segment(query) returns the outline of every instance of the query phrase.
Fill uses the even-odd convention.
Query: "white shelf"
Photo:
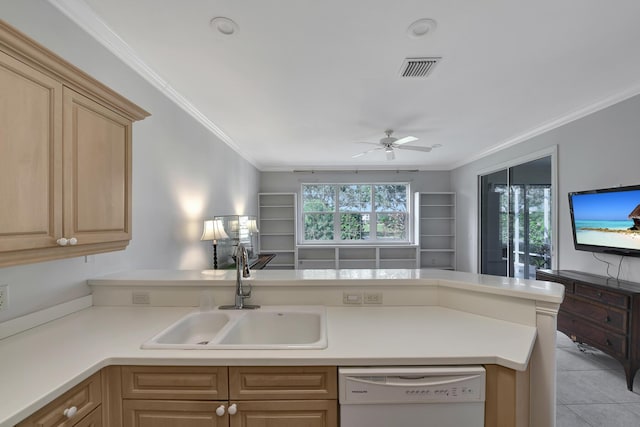
[[[440,269],[455,270],[456,252],[455,243],[456,200],[454,192],[415,193],[415,202],[416,210],[415,214],[416,222],[415,239],[419,246],[419,267],[429,269]]]
[[[267,265],[266,269],[293,269],[296,265],[296,193],[259,193],[258,198],[259,213],[258,217],[259,225],[259,243],[260,253],[275,253],[277,257]]]

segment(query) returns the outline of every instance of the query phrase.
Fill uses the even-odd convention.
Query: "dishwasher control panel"
[[[340,404],[348,404],[411,403],[464,402],[483,402],[485,397],[485,371],[483,367],[475,366],[454,366],[452,367],[400,367],[360,368],[340,368],[339,372],[340,390]]]

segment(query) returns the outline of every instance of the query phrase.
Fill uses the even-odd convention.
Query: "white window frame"
[[[414,215],[412,207],[411,187],[411,183],[406,181],[400,181],[398,182],[302,182],[300,186],[297,217],[298,223],[298,243],[302,245],[321,246],[357,246],[412,245]],[[406,197],[406,239],[378,239],[374,229],[374,238],[366,240],[344,240],[340,239],[340,213],[366,213],[371,215],[370,220],[370,224],[377,224],[377,219],[378,215],[383,214],[395,213],[397,211],[389,212],[375,212],[375,197],[373,194],[372,207],[372,211],[368,211],[340,212],[339,193],[339,186],[348,186],[351,185],[369,185],[373,188],[377,185],[405,185],[407,194]],[[334,187],[335,191],[335,211],[323,213],[331,213],[335,215],[334,220],[334,240],[305,240],[304,209],[304,186],[319,186],[325,185]]]

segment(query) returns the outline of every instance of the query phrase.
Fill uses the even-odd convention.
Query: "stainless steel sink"
[[[327,347],[326,318],[325,306],[266,306],[252,311],[239,310],[223,311],[215,310],[191,313],[174,323],[142,345],[143,349],[321,349]]]

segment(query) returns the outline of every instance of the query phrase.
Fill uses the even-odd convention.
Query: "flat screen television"
[[[640,257],[640,185],[594,190],[569,193],[569,202],[575,250],[608,253],[626,256]]]

